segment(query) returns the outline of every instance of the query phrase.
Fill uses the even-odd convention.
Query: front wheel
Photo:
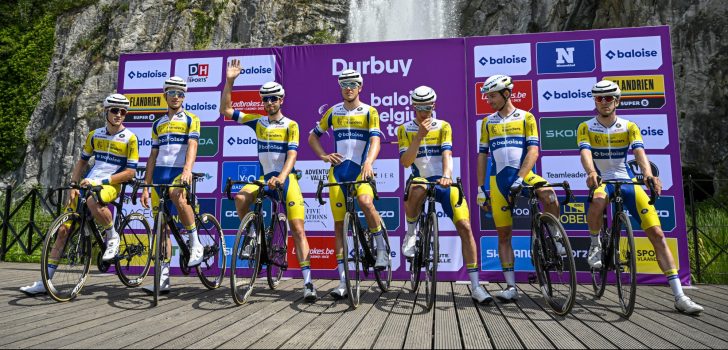
[[[344,234],[342,242],[343,248],[343,254],[347,291],[348,299],[352,308],[356,309],[360,303],[360,291],[361,261],[362,257],[359,238],[359,228],[352,214],[347,212],[344,219]]]
[[[138,287],[147,275],[149,271],[153,257],[152,242],[152,234],[150,226],[144,215],[137,213],[131,213],[125,217],[118,231],[121,238],[120,243],[119,254],[115,262],[115,269],[118,277],[122,283],[128,287]]]
[[[227,251],[225,245],[225,238],[221,226],[216,218],[208,212],[199,216],[197,223],[198,236],[201,244],[203,245],[203,261],[196,268],[197,274],[204,286],[210,289],[215,289],[221,286],[224,279],[227,263]]]
[[[629,318],[634,309],[636,294],[636,253],[633,233],[630,221],[625,213],[624,212],[617,214],[617,225],[614,225],[620,234],[615,236],[615,240],[619,239],[619,242],[614,242],[615,247],[618,247],[619,251],[614,253],[615,270],[618,295],[623,317]]]
[[[437,285],[437,272],[439,260],[439,234],[438,219],[435,213],[431,213],[428,217],[427,222],[429,232],[425,239],[424,261],[425,271],[426,301],[428,310],[431,310],[435,305]]]
[[[42,281],[50,297],[55,301],[62,302],[74,299],[82,288],[87,278],[92,254],[91,249],[91,241],[84,231],[90,228],[82,227],[79,213],[63,213],[52,223],[44,241],[41,260],[41,271]]]
[[[282,279],[283,273],[288,268],[287,254],[288,232],[288,227],[286,215],[282,213],[278,213],[278,215],[273,217],[271,224],[266,235],[266,244],[268,260],[267,271],[267,279],[270,289],[275,290]]]
[[[387,292],[390,286],[392,277],[392,272],[391,249],[387,230],[383,221],[379,221],[382,228],[382,236],[385,243],[385,250],[388,257],[388,265],[383,269],[379,269],[375,267],[374,272],[376,281],[379,287],[382,292]],[[375,257],[377,256],[379,248],[376,244],[376,240],[373,235],[369,235],[369,244],[370,250]]]
[[[597,298],[601,298],[605,290],[609,267],[611,266],[610,262],[611,252],[610,250],[611,246],[611,236],[606,229],[606,225],[604,225],[601,230],[600,235],[600,240],[602,249],[601,252],[601,257],[602,265],[599,269],[592,268],[591,271],[592,284],[596,299]]]
[[[259,221],[258,214],[254,212],[250,212],[243,217],[237,233],[234,245],[232,248],[231,279],[231,287],[233,299],[237,305],[241,305],[246,302],[251,293],[261,265],[260,260],[261,252],[260,237],[263,233],[259,231]]]
[[[576,285],[576,274],[573,255],[567,234],[560,222],[551,213],[542,213],[539,217],[539,224],[540,236],[537,240],[538,231],[532,234],[532,252],[541,291],[549,306],[559,315],[564,315],[570,312],[575,301]]]

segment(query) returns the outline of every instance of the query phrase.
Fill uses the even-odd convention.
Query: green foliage
[[[21,0],[0,3],[0,62],[4,62],[0,67],[0,96],[4,96],[0,101],[0,139],[4,141],[0,147],[0,174],[16,169],[22,160],[27,140],[24,137],[24,131],[39,100],[39,95],[50,64],[53,50],[56,19],[60,14],[87,6],[96,2],[96,0]]]
[[[323,29],[324,30],[317,31],[314,33],[312,38],[310,41],[311,44],[326,44],[337,43],[338,39],[333,35],[331,30]]]
[[[699,203],[696,207],[697,213],[696,217],[697,227],[699,228],[698,239],[698,248],[701,264],[701,276],[700,283],[723,284],[728,284],[728,253],[721,253],[721,247],[728,250],[728,210],[715,206],[710,200],[705,202]],[[695,258],[695,243],[692,230],[687,233],[689,244],[691,270],[693,274],[692,279],[697,282],[697,262]],[[686,211],[689,226],[690,228],[690,211]],[[715,260],[706,268],[706,264],[715,258]],[[724,200],[719,203],[726,203]]]
[[[224,7],[224,2],[220,1],[216,1],[212,2],[203,2],[204,6],[213,8],[195,8],[191,10],[192,15],[194,19],[194,24],[192,36],[193,42],[193,48],[196,50],[200,50],[208,48],[212,39],[212,33],[215,26],[216,22]],[[179,3],[184,2],[186,6],[188,2],[178,0],[175,6],[179,7]]]

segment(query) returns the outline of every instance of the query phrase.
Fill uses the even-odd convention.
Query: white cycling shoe
[[[479,286],[473,290],[471,296],[471,298],[478,302],[479,303],[484,304],[488,304],[492,302],[494,298],[481,286]]]
[[[347,288],[345,283],[340,283],[340,285],[332,290],[329,294],[335,299],[339,300],[347,297],[348,293],[347,292]]]
[[[494,293],[495,297],[504,302],[508,302],[517,300],[519,297],[517,288],[513,286],[508,286],[507,288],[501,291]]]
[[[416,236],[415,234],[409,235],[407,233],[403,239],[402,249],[402,253],[405,257],[410,258],[414,257],[415,252]]]
[[[588,255],[588,263],[590,267],[594,269],[598,269],[602,267],[602,260],[601,262],[602,252],[601,247],[596,245],[590,247]]]
[[[160,278],[160,294],[166,294],[170,292],[171,284],[169,276],[169,264],[164,264],[162,268],[162,274]],[[141,289],[149,294],[154,294],[154,285],[153,284],[145,286]]]
[[[690,315],[697,315],[705,309],[693,301],[687,296],[683,295],[675,301],[675,307],[679,312],[684,313]]]
[[[317,293],[315,288],[312,283],[308,282],[310,283],[305,284],[304,289],[304,300],[308,302],[315,302],[317,299]]]
[[[199,244],[192,245],[190,248],[190,256],[188,264],[188,267],[195,267],[201,264],[203,260],[204,256],[204,247],[202,244],[198,243]]]
[[[114,259],[118,254],[119,253],[120,237],[116,236],[118,237],[108,239],[107,243],[106,244],[106,249],[102,257],[103,262],[104,261],[109,261]]]
[[[375,268],[380,269],[386,269],[389,265],[389,255],[388,255],[386,250],[377,250],[377,256],[375,264]]]
[[[25,286],[20,288],[20,291],[28,295],[32,296],[40,294],[44,294],[47,293],[46,289],[42,281],[37,281],[32,284],[33,285]]]

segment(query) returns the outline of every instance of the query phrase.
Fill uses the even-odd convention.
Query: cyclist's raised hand
[[[233,59],[228,62],[227,69],[226,78],[228,81],[235,80],[240,74],[242,69],[240,64],[240,60],[238,59]]]
[[[150,196],[148,188],[144,188],[142,191],[142,194],[140,199],[141,201],[142,206],[147,209],[150,207],[149,204],[149,198]]]

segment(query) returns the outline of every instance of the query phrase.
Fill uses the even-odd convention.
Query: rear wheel
[[[344,236],[342,242],[344,250],[343,254],[346,280],[347,292],[348,297],[351,307],[355,309],[359,306],[360,300],[361,257],[362,259],[360,243],[358,237],[359,236],[358,227],[353,216],[347,212],[344,219]]]
[[[200,242],[203,246],[203,261],[196,268],[197,274],[203,284],[209,289],[215,289],[221,286],[223,282],[227,265],[227,258],[224,235],[221,226],[216,218],[212,215],[208,213],[201,214],[197,223],[198,235]]]
[[[251,293],[260,268],[260,257],[261,253],[260,240],[261,232],[258,232],[258,214],[251,212],[244,216],[237,233],[234,245],[232,248],[231,279],[231,288],[234,301],[239,305],[244,304]]]
[[[425,240],[424,260],[425,268],[426,301],[428,310],[431,310],[435,304],[437,285],[437,271],[439,260],[439,233],[438,220],[435,213],[431,213],[428,217],[427,222],[429,233]]]
[[[286,215],[282,213],[278,213],[277,217],[273,217],[271,225],[268,229],[269,233],[265,235],[268,240],[266,244],[268,258],[267,273],[267,279],[269,287],[275,291],[282,278],[284,272],[288,266],[287,258],[288,228]]]
[[[624,212],[617,214],[618,222],[616,227],[620,231],[618,244],[619,252],[614,258],[616,279],[620,304],[622,310],[622,314],[625,318],[629,318],[634,309],[636,294],[636,255],[634,239],[631,223]]]
[[[120,244],[119,253],[115,262],[115,268],[117,275],[122,283],[128,287],[138,287],[147,275],[150,269],[153,257],[152,242],[152,232],[149,224],[145,217],[139,213],[131,213],[125,217],[120,227],[119,232],[121,237]]]
[[[90,237],[86,237],[84,230],[88,230],[88,227],[82,227],[80,214],[73,212],[60,215],[51,225],[44,242],[41,260],[41,271],[42,281],[50,297],[56,301],[63,302],[74,299],[82,288],[87,278],[92,254]],[[48,270],[49,267],[53,269],[52,277]]]

